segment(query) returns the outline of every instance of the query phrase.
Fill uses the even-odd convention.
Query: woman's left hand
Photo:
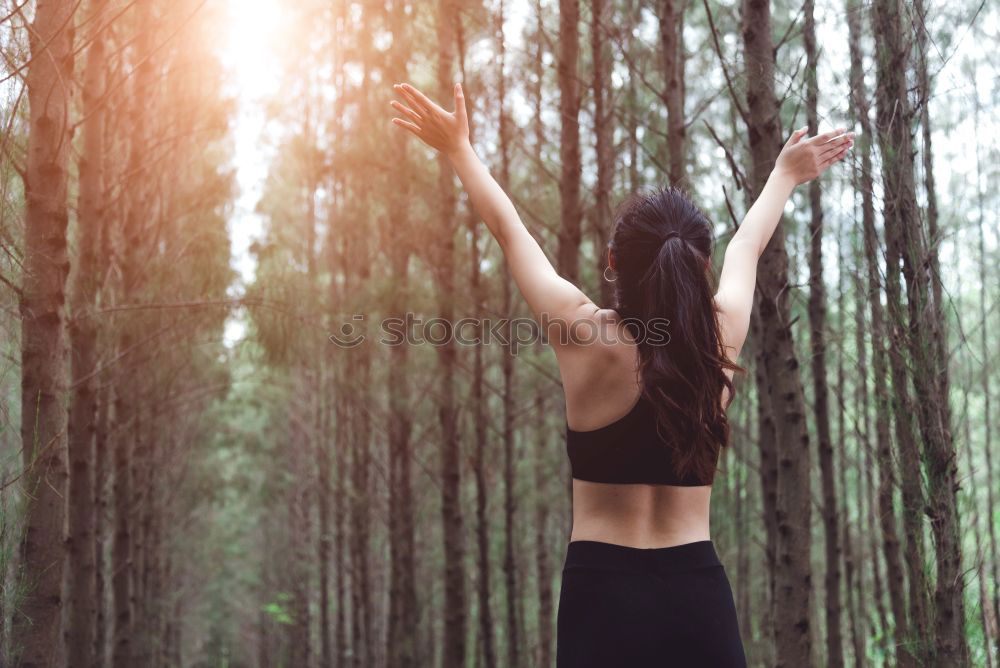
[[[392,118],[393,123],[408,130],[429,146],[446,154],[453,154],[469,144],[469,127],[463,92],[459,83],[454,86],[455,112],[447,112],[410,84],[396,84],[393,88],[410,103],[409,107],[395,100],[391,102],[392,107],[406,118]]]

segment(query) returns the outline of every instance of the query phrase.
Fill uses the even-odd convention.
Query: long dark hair
[[[714,299],[714,276],[711,264],[712,236],[709,220],[683,192],[670,186],[634,193],[619,206],[609,246],[614,258],[616,309],[638,344],[642,391],[655,410],[659,434],[673,449],[674,466],[681,478],[692,472],[699,480],[713,481],[720,450],[728,444],[730,426],[720,399],[725,388],[731,401],[734,387],[725,370],[743,370],[728,359],[723,347]],[[665,325],[667,337],[656,335]]]

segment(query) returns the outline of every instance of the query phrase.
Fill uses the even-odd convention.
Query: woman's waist
[[[595,540],[571,540],[567,548],[564,570],[587,569],[619,570],[660,576],[709,568],[716,568],[722,565],[715,548],[714,543],[710,540],[701,540],[664,547],[652,548],[643,548]]]
[[[709,531],[711,487],[676,487],[637,485],[607,485],[573,480],[573,526],[571,540],[592,540],[643,548],[660,548],[710,539]]]
[[[694,518],[688,518],[679,522],[671,522],[652,525],[643,521],[615,521],[609,518],[596,518],[580,517],[576,512],[569,541],[591,541],[615,544],[638,549],[666,549],[685,544],[711,540],[709,530],[708,521],[700,522]]]

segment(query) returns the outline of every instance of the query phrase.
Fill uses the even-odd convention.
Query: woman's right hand
[[[454,154],[469,144],[469,127],[463,92],[460,83],[454,86],[455,112],[447,112],[410,84],[396,84],[393,88],[411,104],[410,108],[394,99],[390,105],[408,119],[392,118],[393,123],[411,132],[429,146],[447,155]]]
[[[853,146],[854,132],[846,133],[844,127],[809,138],[804,138],[808,128],[803,128],[794,132],[782,149],[776,161],[775,171],[790,178],[798,185],[819,177],[828,168],[845,157],[848,150]]]

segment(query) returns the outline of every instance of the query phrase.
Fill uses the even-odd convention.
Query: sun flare
[[[276,74],[273,67],[277,46],[276,36],[281,14],[279,0],[228,0],[228,17],[222,50],[224,63],[233,73],[234,83],[239,89],[239,94],[255,98],[268,91],[276,81]]]

